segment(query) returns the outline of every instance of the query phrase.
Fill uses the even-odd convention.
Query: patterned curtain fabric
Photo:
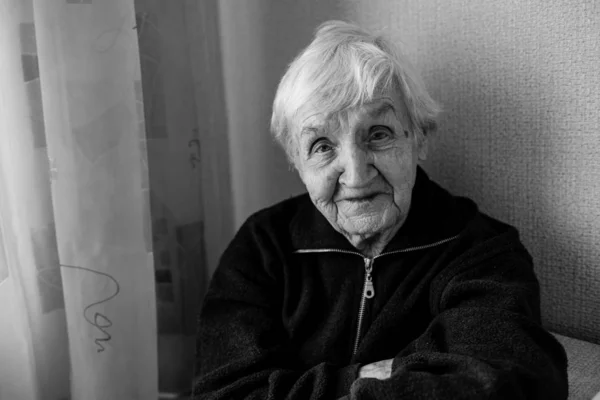
[[[191,330],[185,317],[166,317],[173,309],[192,304],[178,285],[187,278],[189,285],[200,278],[186,274],[186,266],[201,261],[201,224],[198,209],[191,207],[186,217],[178,217],[172,210],[178,202],[168,196],[175,183],[158,165],[153,176],[149,167],[149,149],[156,162],[169,162],[168,124],[157,59],[148,48],[140,53],[140,42],[149,46],[157,33],[142,40],[140,27],[152,33],[152,21],[134,10],[134,0],[0,0],[0,219],[0,378],[0,400],[158,399],[157,294],[159,306],[173,306],[162,314],[162,329],[179,335]],[[180,147],[186,156],[195,145],[187,136]],[[191,170],[189,159],[178,154],[182,164]],[[178,185],[195,189],[195,184],[184,181]]]
[[[207,199],[202,196],[202,179],[220,172],[203,169],[206,154],[217,149],[206,150],[207,136],[223,133],[211,131],[211,120],[218,114],[205,111],[215,99],[200,91],[213,84],[208,79],[215,80],[200,68],[192,66],[191,58],[195,56],[207,65],[215,57],[202,51],[208,45],[198,42],[202,40],[218,44],[218,37],[204,34],[198,38],[192,34],[199,24],[204,29],[203,21],[199,19],[201,11],[195,10],[192,1],[135,0],[136,28],[138,33],[143,93],[144,100],[140,112],[144,113],[146,139],[143,143],[148,156],[149,199],[152,228],[152,244],[155,270],[158,341],[158,366],[159,388],[161,392],[182,392],[191,387],[195,347],[196,311],[207,284],[204,203]],[[205,147],[201,148],[200,136]]]

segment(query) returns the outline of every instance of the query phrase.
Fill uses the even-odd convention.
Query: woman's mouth
[[[359,196],[346,199],[346,201],[355,202],[359,203],[362,202],[369,202],[375,199],[379,194],[380,193],[374,193],[367,195],[363,196]]]

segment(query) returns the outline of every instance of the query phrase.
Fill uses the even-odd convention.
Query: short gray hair
[[[333,20],[325,22],[317,28],[312,42],[292,61],[280,82],[275,96],[271,121],[271,133],[286,152],[288,158],[292,163],[295,156],[292,131],[297,113],[305,104],[312,104],[327,115],[370,102],[376,96],[387,90],[395,89],[406,107],[412,130],[419,138],[437,128],[436,117],[440,110],[438,105],[429,95],[419,75],[408,60],[396,46],[382,36],[376,36],[351,23]]]

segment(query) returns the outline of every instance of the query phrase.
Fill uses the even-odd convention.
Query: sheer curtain
[[[156,399],[158,395],[158,376],[154,263],[142,85],[134,0],[0,0],[0,396],[0,400]]]

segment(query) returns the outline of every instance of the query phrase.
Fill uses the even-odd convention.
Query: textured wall
[[[418,1],[370,0],[322,1],[259,0],[244,2],[245,13],[233,1],[223,0],[221,6],[224,71],[229,113],[235,217],[238,226],[250,212],[302,190],[294,175],[286,170],[282,155],[270,148],[267,132],[270,106],[276,85],[287,63],[310,40],[311,32],[318,23],[331,18],[351,19],[371,29],[382,29],[391,33],[392,38],[403,42],[406,50],[420,69],[433,96],[441,102],[445,109],[427,168],[436,179],[455,193],[469,196],[478,202],[483,210],[518,227],[526,244],[534,257],[541,284],[544,319],[548,327],[563,334],[600,342],[600,160],[600,77],[600,1],[514,1],[422,0]]]

